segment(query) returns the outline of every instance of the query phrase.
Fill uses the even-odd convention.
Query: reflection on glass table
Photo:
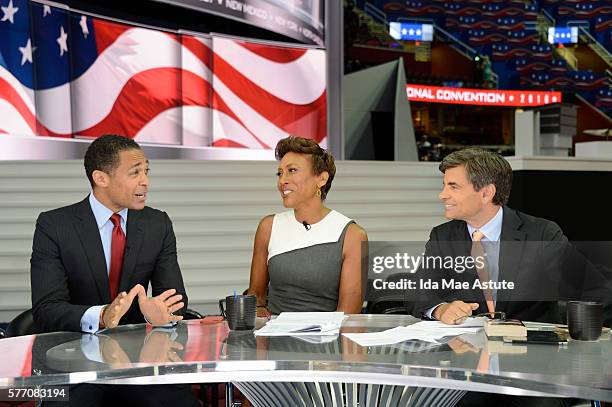
[[[612,343],[609,332],[595,342],[570,341],[566,346],[531,344],[515,345],[487,339],[483,332],[462,335],[446,339],[437,344],[408,341],[392,345],[361,347],[341,334],[351,332],[375,332],[419,321],[409,316],[393,315],[351,315],[344,322],[339,336],[331,337],[255,337],[251,331],[229,331],[224,321],[195,320],[182,322],[172,329],[152,329],[145,325],[120,326],[97,335],[74,333],[58,333],[0,339],[0,352],[7,362],[0,364],[0,388],[46,384],[71,384],[87,382],[134,384],[141,383],[191,383],[241,381],[345,382],[434,387],[523,395],[551,395],[612,401]]]

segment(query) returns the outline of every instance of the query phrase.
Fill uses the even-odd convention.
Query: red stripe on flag
[[[208,46],[200,41],[193,37],[186,36],[182,36],[182,40],[181,44],[190,51],[210,69],[212,70],[212,52]]]
[[[135,27],[132,26],[98,19],[92,19],[92,24],[93,24],[98,54],[100,54],[107,48],[115,42],[118,37],[126,31]]]
[[[4,99],[13,106],[31,129],[36,134],[36,119],[34,115],[20,96],[10,84],[4,79],[0,78],[0,99]]]
[[[50,131],[38,121],[25,102],[10,84],[4,79],[0,78],[0,99],[4,99],[14,107],[20,116],[30,128],[34,134],[42,136],[61,137],[73,137],[70,134],[66,135],[55,133]]]
[[[242,121],[229,107],[222,98],[217,92],[213,91],[213,109],[224,113],[230,117],[242,126],[262,147],[266,149],[270,149],[270,147],[257,137],[253,132],[248,129]],[[245,147],[240,145],[238,146]],[[213,142],[213,146],[215,145]]]
[[[120,36],[125,32],[131,29],[135,29],[139,27],[98,19],[92,19],[92,23],[94,28],[96,43],[98,54],[100,54],[107,48],[113,44],[117,39]],[[154,32],[160,32],[169,36],[178,41],[178,37],[177,35],[161,31],[153,30],[148,30]]]
[[[122,134],[133,138],[148,122],[167,109],[187,105],[209,106],[209,102],[206,98],[206,94],[197,90],[210,86],[204,79],[190,72],[175,68],[157,68],[138,73],[131,78],[122,89],[109,114],[97,124],[77,133],[87,137],[95,137],[107,133]],[[180,96],[179,86],[181,80],[183,87],[183,97]]]
[[[324,91],[319,98],[309,104],[301,105],[289,103],[277,97],[258,86],[216,54],[214,54],[215,75],[237,96],[256,111],[278,127],[291,134],[320,141],[326,136],[326,94]]]
[[[274,46],[243,42],[239,41],[235,41],[235,43],[256,54],[268,60],[280,63],[287,63],[292,62],[303,56],[308,51],[305,49],[300,49],[284,47],[278,47]]]

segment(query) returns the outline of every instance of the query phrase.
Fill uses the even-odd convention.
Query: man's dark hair
[[[84,165],[86,174],[93,189],[95,185],[92,174],[95,170],[99,170],[109,174],[113,172],[119,165],[119,155],[122,151],[142,148],[132,139],[117,135],[104,135],[92,141],[86,152],[84,159]]]
[[[439,169],[443,174],[447,169],[462,166],[465,168],[469,182],[473,185],[475,190],[478,191],[487,185],[492,184],[496,186],[496,192],[492,200],[493,204],[500,205],[506,205],[510,194],[512,182],[512,170],[510,164],[499,154],[488,151],[480,148],[471,147],[456,151],[446,156],[439,165]]]
[[[300,137],[291,136],[278,141],[275,151],[276,160],[281,160],[287,153],[292,152],[300,154],[306,154],[311,156],[313,171],[314,175],[319,175],[326,170],[329,175],[327,182],[321,189],[321,199],[324,201],[329,191],[336,172],[336,169],[333,156],[329,152],[322,148],[313,140]]]

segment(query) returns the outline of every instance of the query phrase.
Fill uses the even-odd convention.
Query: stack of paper
[[[469,318],[465,323],[458,325],[447,325],[437,321],[424,321],[407,326],[401,326],[380,332],[366,333],[345,333],[343,335],[362,346],[374,346],[394,344],[408,340],[419,340],[432,343],[441,343],[437,340],[449,336],[455,336],[468,333],[475,333],[482,329],[483,325],[483,321],[479,318]]]
[[[286,312],[281,314],[276,318],[267,322],[265,326],[253,333],[257,336],[290,336],[337,335],[344,318],[344,312]]]

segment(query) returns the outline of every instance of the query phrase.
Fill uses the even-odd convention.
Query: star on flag
[[[67,41],[68,36],[66,32],[65,34],[64,28],[65,27],[61,26],[60,35],[56,40],[60,48],[60,56],[63,56],[64,52],[68,52],[68,48]]]
[[[22,54],[21,64],[22,66],[27,62],[32,63],[32,54],[35,49],[36,48],[31,46],[31,40],[28,38],[26,45],[23,47],[18,47],[19,50]]]
[[[1,20],[0,21],[8,21],[12,24],[14,24],[14,16],[20,8],[13,6],[13,2],[14,1],[10,0],[8,6],[6,7],[0,7],[0,8],[4,14]]]
[[[82,30],[82,33],[86,39],[89,33],[89,32],[87,24],[87,20],[86,16],[81,16],[79,24]]]

